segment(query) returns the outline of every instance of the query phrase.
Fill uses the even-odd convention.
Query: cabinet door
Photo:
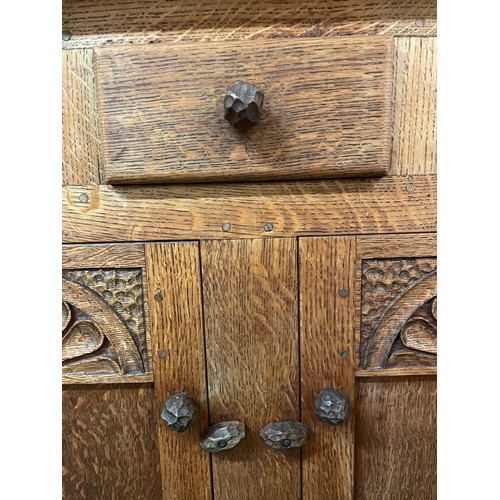
[[[408,236],[396,235],[389,237],[341,237],[223,240],[146,244],[148,288],[157,412],[168,395],[184,389],[192,395],[202,414],[197,425],[178,435],[158,423],[164,498],[298,498],[394,498],[401,494],[413,498],[436,498],[435,457],[435,348],[435,290],[432,285],[435,272],[435,235]],[[266,447],[258,433],[266,423],[296,419],[310,426],[309,439],[301,449],[277,450]],[[201,428],[226,420],[240,420],[246,424],[246,436],[235,448],[210,455],[198,446]],[[350,414],[346,422],[330,427],[315,416],[314,398],[322,388],[335,388],[350,400]],[[384,366],[366,364],[367,355],[385,345]],[[384,327],[390,318],[394,329]]]
[[[357,238],[356,274],[357,278],[356,339],[358,347],[356,355],[356,395],[355,478],[355,494],[358,499],[390,498],[436,499],[436,395],[437,351],[437,291],[436,234],[409,235],[362,236]]]
[[[63,413],[63,496],[68,499],[85,498],[105,499],[161,498],[160,456],[158,451],[157,420],[148,336],[149,324],[144,290],[145,270],[144,247],[139,244],[119,245],[69,245],[63,247],[62,300],[62,361],[63,383],[62,399]]]
[[[302,420],[312,426],[312,437],[303,449],[302,474],[303,498],[351,498],[362,499],[397,498],[436,499],[436,384],[437,342],[436,242],[435,234],[370,236],[354,238],[300,238],[300,311]],[[334,387],[349,397],[351,413],[347,422],[329,428],[313,414],[313,397],[324,386]]]

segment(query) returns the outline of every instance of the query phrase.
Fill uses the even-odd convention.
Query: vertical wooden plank
[[[152,349],[155,392],[157,404],[155,410],[160,413],[161,407],[167,397],[183,389],[192,396],[199,411],[199,421],[181,435],[168,429],[159,422],[159,442],[162,474],[163,498],[180,500],[211,499],[210,457],[199,447],[199,433],[208,423],[206,392],[206,382],[199,260],[199,248],[196,242],[149,244],[145,246]]]
[[[65,50],[62,54],[62,129],[63,135],[62,139],[63,147],[62,155],[63,171],[63,185],[80,185],[99,184],[99,161],[100,149],[98,137],[97,111],[95,97],[95,85],[92,65],[93,61],[93,54],[91,49],[81,49],[77,50]]]
[[[211,423],[232,419],[243,420],[246,425],[246,437],[236,448],[213,455],[214,498],[237,500],[267,498],[289,500],[300,498],[300,450],[295,449],[284,452],[270,449],[261,441],[259,430],[270,421],[299,420],[298,353],[298,303],[296,239],[276,239],[213,241],[201,242],[204,308],[207,340],[207,361]]]
[[[436,39],[431,37],[402,37],[395,39],[393,100],[394,104],[394,132],[391,174],[396,175],[421,174],[436,174],[437,131],[436,126],[437,57],[437,46]]]
[[[356,500],[389,499],[435,500],[437,496],[436,449],[436,377],[401,377],[357,379],[356,436]]]
[[[354,353],[355,271],[356,246],[354,237],[299,238],[300,272],[300,308],[301,392],[302,420],[311,426],[313,432],[309,441],[303,449],[303,500],[329,498],[348,499],[353,497],[354,449],[354,409],[355,403]],[[347,422],[334,426],[329,426],[318,419],[314,413],[314,401],[317,393],[326,386],[339,390],[350,400],[350,414]]]
[[[161,497],[161,487],[159,457],[157,442],[157,419],[155,411],[153,384],[116,384],[103,386],[65,386],[62,393],[62,446],[63,468],[63,497],[67,499],[157,499]]]

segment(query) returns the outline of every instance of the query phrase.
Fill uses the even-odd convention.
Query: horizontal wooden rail
[[[324,181],[193,185],[112,187],[107,185],[89,186],[67,186],[63,188],[63,243],[147,241],[195,239],[212,239],[298,236],[435,232],[436,228],[436,176],[399,176],[376,179],[353,179]]]
[[[437,367],[406,367],[404,368],[376,369],[363,370],[361,369],[355,370],[355,377],[362,378],[376,377],[411,376],[424,376],[426,375],[433,376],[437,375]]]

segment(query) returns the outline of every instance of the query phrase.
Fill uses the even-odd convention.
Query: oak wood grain
[[[120,268],[139,267],[143,268],[145,266],[144,245],[139,243],[126,244],[101,244],[79,245],[64,245],[62,248],[62,265],[63,269],[81,269],[104,268]]]
[[[403,258],[408,259],[428,257],[433,257],[437,255],[437,233],[422,233],[415,234],[361,235],[357,237],[356,288],[356,312],[355,316],[356,326],[356,341],[355,366],[359,367],[361,363],[360,356],[361,330],[362,276],[363,259],[388,259]],[[407,367],[380,371],[380,376],[387,372],[391,372],[391,376],[417,375],[426,374],[431,375],[436,373],[436,367],[423,367],[415,368]],[[356,376],[372,376],[373,370],[367,370],[367,375],[361,375],[360,371],[356,371]],[[408,182],[413,186],[413,182]]]
[[[357,379],[356,413],[356,456],[355,477],[356,498],[360,500],[407,498],[418,500],[432,500],[436,497],[436,377],[385,378]]]
[[[79,187],[63,187],[63,239],[64,243],[95,242],[146,241],[174,239],[245,238],[268,236],[340,235],[357,234],[432,232],[436,230],[436,180],[434,176],[421,176],[412,180],[414,190],[407,192],[408,177],[395,176],[377,179],[357,179],[325,181],[235,184],[231,185],[130,187],[88,186],[84,191],[88,196],[88,203],[82,203],[79,198],[83,190]],[[272,231],[265,231],[264,226],[267,222],[273,224]],[[225,223],[232,225],[226,233],[220,226]]]
[[[102,499],[161,498],[161,487],[154,393],[152,384],[123,385],[114,385],[85,387],[79,386],[65,386],[62,393],[62,448],[63,470],[63,497],[69,499],[83,498]]]
[[[99,164],[100,147],[98,137],[97,111],[95,97],[95,88],[93,68],[93,55],[90,49],[63,51],[62,56],[62,164],[62,175],[63,185],[84,185],[100,183]]]
[[[118,324],[123,326],[123,320],[133,322],[127,328],[132,328],[132,333],[144,337],[146,350],[141,353],[146,365],[146,373],[133,373],[121,374],[119,368],[108,355],[101,351],[97,353],[95,359],[78,360],[70,366],[63,367],[63,384],[101,384],[152,382],[150,337],[149,318],[147,302],[144,298],[144,291],[148,289],[145,280],[145,268],[144,245],[137,243],[122,243],[118,244],[83,244],[62,246],[62,260],[63,276],[81,283],[94,299],[96,294],[119,314]],[[90,318],[95,328],[101,328],[98,318]],[[142,288],[133,278],[133,271],[142,283]],[[107,337],[113,329],[105,328],[102,333]],[[113,365],[118,371],[113,374],[108,373]],[[127,273],[119,275],[121,269]],[[136,296],[134,303],[129,302]],[[127,305],[123,310],[124,300]],[[132,278],[132,283],[127,283]]]
[[[97,96],[102,137],[103,171],[106,182],[113,184],[208,182],[333,178],[338,177],[379,176],[387,173],[390,160],[391,132],[392,39],[388,37],[341,37],[327,40],[314,39],[235,41],[223,44],[205,42],[168,45],[113,45],[96,48],[94,57],[97,85]],[[222,104],[227,88],[240,80],[257,84],[265,94],[264,112],[259,124],[245,131],[237,130],[225,121]]]
[[[149,373],[132,374],[124,376],[108,374],[83,374],[79,373],[74,375],[66,373],[62,373],[62,385],[78,385],[101,384],[117,384],[118,382],[121,384],[125,384],[146,383],[153,382],[153,372],[148,372]]]
[[[218,0],[177,0],[173,2],[159,2],[155,0],[133,0],[125,2],[118,0],[64,0],[62,12],[63,43],[63,47],[89,47],[109,42],[134,43],[176,42],[191,40],[216,40],[221,42],[225,40],[288,37],[328,37],[357,34],[363,35],[386,34],[394,36],[409,35],[436,35],[437,11],[435,0],[422,0],[418,2],[395,0],[385,0],[374,3],[367,0],[337,0],[333,2],[289,0],[281,2],[270,0],[245,1],[229,0],[222,2]]]
[[[346,500],[354,497],[354,447],[355,395],[354,360],[355,347],[354,336],[356,238],[339,237],[335,238],[299,238],[300,266],[300,328],[302,421],[311,426],[312,434],[303,451],[303,499],[341,498]],[[332,388],[338,390],[348,398],[350,405],[350,414],[346,422],[336,426],[329,426],[319,420],[314,414],[314,398],[322,388]],[[344,298],[339,292],[344,289],[348,292]]]
[[[423,375],[437,375],[437,367],[405,367],[403,368],[379,369],[359,369],[355,370],[355,376],[364,378],[369,377],[382,377],[403,376],[403,377]]]
[[[299,419],[299,394],[297,248],[296,239],[272,239],[201,242],[203,289],[206,335],[210,418],[211,424],[225,420],[243,420],[246,425],[246,436],[236,447],[213,455],[214,499],[247,499],[270,498],[288,500],[300,498],[300,449],[291,449],[285,452],[269,448],[260,440],[259,431],[268,422]]]
[[[425,353],[437,354],[437,335],[433,326],[427,320],[427,318],[421,318],[417,317],[410,320],[400,332],[401,341],[405,347]],[[399,351],[398,354],[399,357],[403,352]]]
[[[151,319],[151,336],[156,402],[154,411],[159,415],[163,404],[168,397],[180,391],[185,391],[192,397],[199,412],[198,422],[181,434],[167,429],[162,423],[158,423],[158,437],[160,450],[163,499],[211,499],[210,456],[199,447],[199,434],[208,423],[203,323],[201,301],[199,250],[196,242],[146,244],[149,308]],[[166,354],[162,357],[158,354],[162,351]]]
[[[437,76],[437,43],[434,37],[402,37],[395,38],[393,99],[394,103],[394,134],[392,156],[391,173],[396,175],[419,174],[436,174],[437,142],[436,111]]]
[[[425,336],[432,335],[435,342],[437,333],[435,321],[427,312],[431,302],[437,294],[437,271],[435,267],[435,259],[430,260],[402,259],[398,260],[364,261],[362,297],[362,316],[360,350],[362,368],[383,368],[398,367],[397,358],[406,359],[400,366],[419,366],[417,351],[403,353],[405,341],[404,332],[415,321],[422,321],[425,326]],[[437,356],[428,356],[423,354],[422,363],[426,366],[436,366]]]
[[[357,259],[388,258],[394,258],[411,256],[412,258],[421,257],[429,257],[436,256],[437,252],[437,233],[403,234],[359,236],[357,238]]]
[[[111,346],[115,357],[113,365],[118,369],[116,376],[121,379],[130,374],[146,373],[149,371],[147,359],[144,359],[142,354],[127,325],[112,305],[92,290],[80,282],[64,277],[62,281],[62,296],[63,300],[79,310],[89,318],[94,329],[105,335]],[[68,366],[62,366],[66,376],[66,368],[71,373],[72,369]],[[82,343],[86,343],[85,339],[81,339]]]

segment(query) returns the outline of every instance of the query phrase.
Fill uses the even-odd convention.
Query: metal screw
[[[343,359],[346,359],[348,357],[348,353],[347,351],[343,351],[340,353],[340,357]]]
[[[85,203],[87,203],[89,199],[88,195],[85,193],[81,193],[78,198],[80,202]]]
[[[413,183],[408,183],[406,186],[407,193],[408,192],[412,192],[415,188],[415,184]]]
[[[157,302],[161,302],[163,300],[163,296],[162,296],[161,292],[157,292],[154,297],[154,298]]]
[[[220,448],[225,448],[227,446],[227,442],[223,440],[217,443],[217,446]]]
[[[344,298],[348,296],[348,290],[345,288],[343,288],[339,290],[339,293],[340,297]]]
[[[71,39],[72,35],[72,33],[68,31],[63,31],[62,34],[62,40],[67,41],[69,41]]]
[[[290,447],[292,443],[291,444],[291,440],[287,439],[284,439],[281,444],[282,444],[283,447],[286,448]]]
[[[227,223],[223,223],[221,227],[224,232],[227,232],[231,230],[231,224],[226,222]]]
[[[420,19],[416,19],[415,23],[417,27],[421,27],[420,28],[425,26],[425,19],[419,18]]]
[[[273,224],[269,222],[268,222],[264,224],[264,230],[268,232],[273,230]]]
[[[166,351],[164,350],[158,350],[158,352],[157,353],[160,358],[165,358],[166,356]]]

